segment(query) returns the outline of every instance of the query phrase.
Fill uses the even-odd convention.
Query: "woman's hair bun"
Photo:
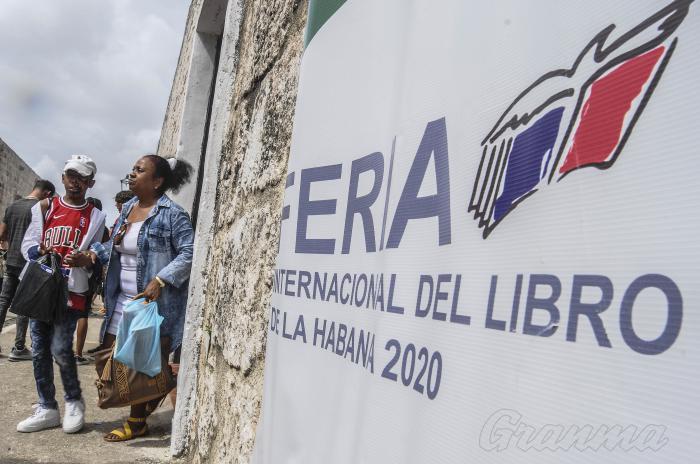
[[[159,190],[161,194],[167,191],[172,191],[176,193],[186,184],[190,182],[193,170],[192,166],[188,162],[173,157],[168,159],[152,154],[143,156],[153,162],[155,167],[155,177],[163,178],[164,181]]]

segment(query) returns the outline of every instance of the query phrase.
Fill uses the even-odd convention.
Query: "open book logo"
[[[580,168],[591,167],[605,170],[614,164],[653,93],[678,43],[676,31],[687,15],[692,0],[676,0],[625,33],[618,34],[614,23],[603,29],[584,47],[570,68],[551,71],[543,75],[516,97],[482,141],[482,155],[468,208],[483,230],[486,239],[496,226],[524,200],[542,188]]]

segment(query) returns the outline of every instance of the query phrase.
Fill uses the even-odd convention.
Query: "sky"
[[[59,192],[63,191],[60,176],[64,163],[72,154],[87,154],[95,160],[97,167],[96,186],[87,193],[102,200],[110,222],[117,216],[113,198],[120,188],[119,180],[127,174],[140,155],[155,152],[177,63],[189,5],[187,0],[0,0],[0,137],[41,176],[54,182]]]

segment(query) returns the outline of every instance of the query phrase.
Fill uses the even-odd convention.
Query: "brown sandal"
[[[115,429],[103,437],[104,440],[108,442],[121,442],[131,440],[135,438],[146,436],[148,433],[148,426],[146,423],[146,418],[137,418],[129,417],[123,425],[121,429]],[[133,432],[129,422],[134,423],[142,423],[143,427],[137,432]]]

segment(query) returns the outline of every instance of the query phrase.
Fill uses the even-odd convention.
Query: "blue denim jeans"
[[[65,401],[79,400],[82,396],[73,349],[73,337],[78,319],[72,315],[68,315],[65,319],[59,322],[49,323],[31,319],[30,323],[31,327],[34,375],[40,402],[44,408],[57,409],[58,405],[55,399],[56,389],[54,383],[53,358],[58,364],[65,393],[64,397]]]

